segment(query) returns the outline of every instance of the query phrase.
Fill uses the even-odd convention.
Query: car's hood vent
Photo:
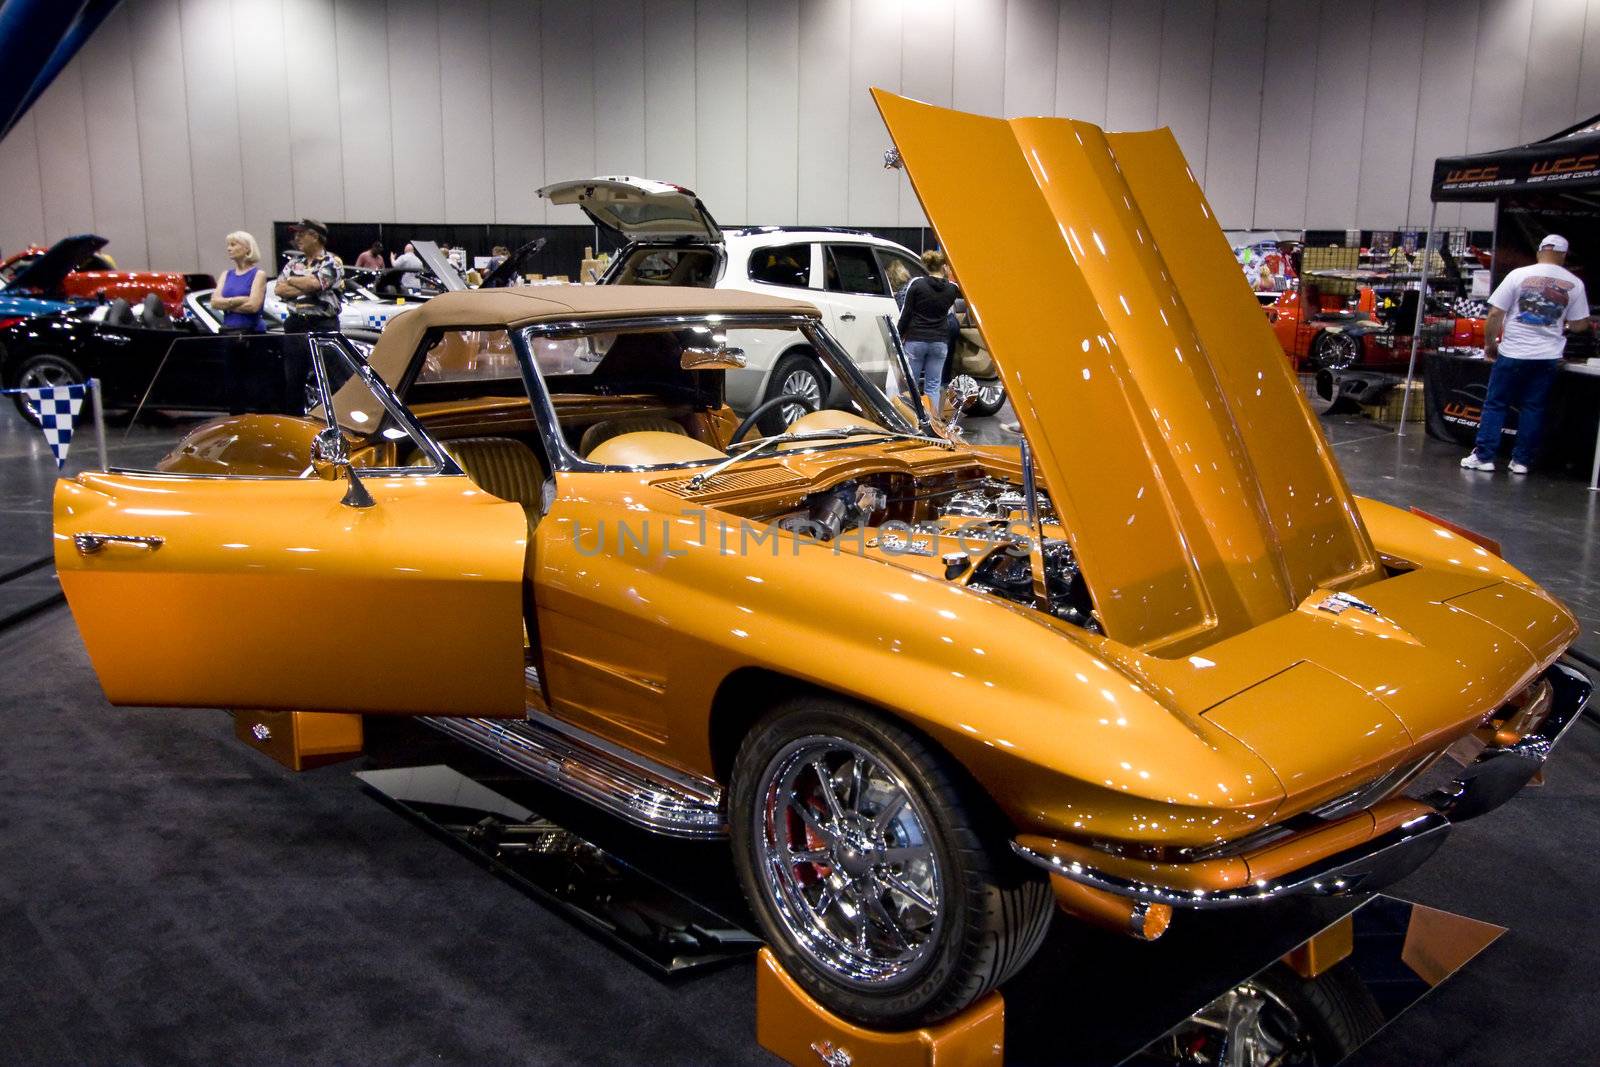
[[[806,479],[782,468],[768,468],[746,471],[731,471],[716,475],[700,485],[691,487],[691,478],[656,483],[656,487],[684,498],[715,496],[751,491],[776,489],[803,484]]]

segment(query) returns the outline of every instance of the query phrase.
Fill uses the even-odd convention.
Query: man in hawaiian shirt
[[[304,219],[293,230],[295,245],[302,255],[286,265],[275,283],[275,293],[288,304],[289,312],[284,325],[286,333],[317,333],[338,332],[342,268],[326,246],[329,232],[326,225],[316,220]]]

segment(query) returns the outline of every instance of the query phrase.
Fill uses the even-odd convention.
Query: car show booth
[[[1431,202],[1485,202],[1494,204],[1496,221],[1491,284],[1497,284],[1511,270],[1534,262],[1539,239],[1552,232],[1568,237],[1572,248],[1565,265],[1587,283],[1596,277],[1587,267],[1597,262],[1596,248],[1600,248],[1600,115],[1536,142],[1492,151],[1437,159],[1432,170]],[[1550,468],[1586,471],[1591,489],[1600,489],[1600,361],[1592,334],[1571,337],[1545,431],[1542,461]],[[1490,369],[1482,357],[1458,352],[1434,352],[1422,368],[1429,434],[1470,447],[1476,432]],[[1508,439],[1516,434],[1515,407],[1503,432]]]
[[[1540,471],[1460,460],[1479,420],[1489,363],[1483,287],[1567,235],[1578,275],[1600,262],[1600,116],[1514,149],[1437,159],[1443,104],[1471,120],[1504,71],[1434,94],[1485,34],[1557,44],[1545,7],[1518,38],[1489,0],[1463,33],[1453,10],[1285,4],[558,3],[302,0],[0,0],[0,181],[27,192],[29,219],[0,222],[0,831],[0,1064],[584,1063],[684,1067],[1379,1067],[1471,1061],[1587,1062],[1593,1023],[1547,1007],[1590,979],[1596,811],[1600,495],[1599,369],[1588,340],[1569,347]],[[1596,106],[1600,52],[1571,57],[1574,103],[1537,79],[1530,43],[1524,124],[1546,130]],[[1474,212],[1437,231],[1440,202],[1494,203],[1494,244]]]

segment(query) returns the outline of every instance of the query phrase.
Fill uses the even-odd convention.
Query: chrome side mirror
[[[365,488],[351,460],[343,434],[337,427],[329,426],[318,432],[312,441],[310,449],[310,465],[313,472],[323,480],[335,480],[342,474],[348,479],[349,485],[341,503],[349,507],[364,508],[375,506],[375,501]]]
[[[746,369],[748,362],[744,350],[736,347],[721,346],[714,348],[686,347],[682,350],[680,363],[681,369],[695,371],[725,370],[723,371]]]

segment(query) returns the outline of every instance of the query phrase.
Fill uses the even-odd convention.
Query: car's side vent
[[[770,468],[763,470],[731,471],[716,475],[701,485],[691,488],[691,478],[656,483],[658,488],[686,498],[690,497],[782,488],[803,483],[804,479],[780,468]]]

